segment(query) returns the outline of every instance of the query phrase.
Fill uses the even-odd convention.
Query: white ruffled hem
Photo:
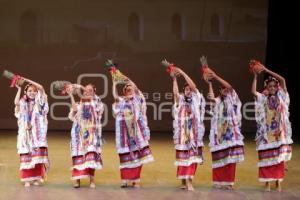
[[[193,158],[189,160],[179,161],[175,161],[174,164],[176,166],[189,166],[195,163],[202,164],[204,163],[202,162],[204,162],[202,158]]]
[[[223,182],[213,181],[213,184],[216,185],[229,186],[227,185],[233,186],[234,184],[234,182]]]
[[[21,182],[28,182],[33,181],[40,180],[44,179],[40,176],[35,177],[25,178],[21,179]]]
[[[277,158],[272,159],[267,161],[259,161],[258,163],[258,167],[266,167],[276,165],[282,162],[286,162],[291,160],[292,156],[292,153],[286,153],[282,154],[279,154],[281,155]]]
[[[192,175],[186,175],[182,176],[177,176],[177,179],[181,180],[184,179],[192,179],[195,177]]]
[[[285,142],[280,141],[278,142],[274,142],[266,144],[261,144],[257,146],[256,150],[258,151],[262,150],[266,150],[271,149],[278,148],[283,145],[289,145],[293,144],[293,143],[292,139],[287,139],[287,141]]]
[[[84,170],[89,168],[92,169],[101,170],[103,167],[103,165],[99,163],[91,162],[87,163],[85,163],[80,165],[76,165],[72,167],[71,166],[71,170],[75,169],[78,170]]]
[[[94,176],[88,175],[81,175],[79,176],[75,176],[71,177],[71,180],[86,179],[87,179],[91,177],[95,177]]]
[[[229,164],[235,163],[239,163],[244,161],[244,155],[240,155],[242,156],[239,156],[227,158],[221,161],[214,164],[213,162],[212,167],[213,169],[218,168],[225,166]]]
[[[142,159],[143,160],[137,160],[136,162],[132,161],[134,162],[124,163],[126,164],[120,164],[120,168],[119,166],[120,169],[127,168],[135,168],[147,163],[155,161],[154,160],[154,159],[152,155],[148,155],[148,156]]]
[[[31,169],[35,168],[35,165],[38,164],[49,164],[49,162],[48,158],[42,158],[38,159],[34,159],[29,163],[22,163],[20,164],[20,168],[19,168],[20,170],[27,169]]]
[[[284,179],[280,179],[268,178],[259,178],[259,182],[266,182],[277,181],[282,182],[283,180]]]
[[[122,183],[126,183],[127,184],[129,182],[137,182],[135,183],[140,182],[140,179],[122,179]]]
[[[231,142],[227,142],[223,144],[223,143],[219,145],[215,145],[215,146],[210,144],[209,147],[210,145],[210,152],[213,152],[226,149],[231,147],[238,146],[244,146],[244,142],[242,141],[229,141]]]
[[[89,153],[93,153],[100,154],[102,153],[102,149],[100,148],[96,148],[98,149],[94,149],[90,151],[80,151],[78,152],[74,150],[75,151],[71,150],[72,151],[71,153],[71,157],[83,156]]]

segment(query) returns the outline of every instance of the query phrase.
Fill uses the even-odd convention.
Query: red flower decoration
[[[168,65],[168,67],[166,69],[167,73],[171,74],[172,73],[174,72],[176,67],[175,66],[174,64],[172,64]]]
[[[209,80],[209,81],[213,78],[212,76],[214,73],[209,67],[206,63],[204,66],[203,64],[201,68],[202,78],[205,80]]]
[[[117,70],[115,66],[112,66],[110,69],[110,73],[112,74],[116,73],[116,69]]]
[[[202,74],[210,72],[209,71],[208,65],[202,65],[201,70]]]
[[[64,84],[63,88],[61,92],[61,95],[68,95],[68,91],[67,93],[68,90],[68,87],[72,85],[69,84]]]
[[[257,72],[261,70],[261,63],[259,61],[255,60],[251,60],[249,64],[249,68],[250,72],[255,72],[256,71]]]
[[[66,95],[67,93],[67,85],[64,85],[62,92],[61,90],[61,95]]]
[[[22,77],[18,75],[14,75],[12,79],[11,78],[11,82],[10,87],[15,87],[17,84],[18,80],[22,79],[20,78]]]

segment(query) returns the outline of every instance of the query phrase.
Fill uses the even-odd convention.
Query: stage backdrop
[[[70,130],[71,124],[67,118],[69,110],[69,99],[61,96],[50,88],[54,80],[67,80],[73,82],[81,81],[82,84],[93,83],[106,106],[104,118],[104,130],[114,130],[114,120],[111,110],[113,99],[111,93],[111,80],[108,72],[102,65],[107,58],[113,58],[119,64],[120,70],[130,77],[145,94],[148,104],[148,117],[151,130],[164,131],[172,131],[172,118],[171,114],[172,98],[172,82],[165,70],[160,64],[161,60],[165,58],[182,68],[196,83],[199,89],[206,97],[207,91],[207,85],[201,80],[199,59],[200,55],[206,55],[210,66],[233,85],[244,103],[253,101],[250,91],[252,78],[247,67],[250,58],[256,58],[264,62],[265,58],[267,23],[267,0],[124,0],[79,0],[45,1],[31,0],[27,1],[15,0],[0,0],[0,63],[1,71],[6,69],[39,82],[44,86],[49,98],[50,109],[49,116],[49,128],[53,130]],[[0,111],[0,129],[17,129],[17,124],[13,114],[14,110],[13,100],[17,90],[9,87],[9,81],[2,77],[0,81]],[[246,132],[255,130],[255,121],[243,120],[243,128]],[[180,81],[180,90],[184,82]]]

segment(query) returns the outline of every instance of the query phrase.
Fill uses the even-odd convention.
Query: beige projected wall
[[[107,1],[101,0],[24,1],[10,0],[0,0],[0,64],[1,70],[6,69],[40,82],[45,88],[49,96],[50,109],[49,118],[49,129],[69,130],[71,125],[67,119],[69,100],[65,98],[51,94],[51,82],[57,80],[67,80],[74,82],[81,78],[83,83],[94,83],[97,87],[97,93],[103,96],[103,102],[107,105],[104,130],[114,130],[114,120],[111,113],[111,105],[113,101],[111,93],[111,83],[109,73],[103,66],[105,59],[112,58],[118,62],[121,70],[133,80],[145,94],[148,100],[148,113],[149,125],[152,130],[171,131],[172,119],[170,110],[172,104],[171,81],[160,62],[164,57],[179,66],[191,76],[200,90],[206,95],[207,89],[205,83],[201,80],[199,59],[200,55],[207,55],[209,63],[218,73],[231,82],[238,92],[243,102],[253,101],[250,92],[251,77],[246,66],[250,58],[256,58],[264,61],[266,45],[267,13],[267,0],[114,0]],[[13,114],[13,100],[16,92],[16,88],[9,88],[9,81],[1,77],[0,82],[1,99],[0,108],[0,129],[16,129],[16,120]],[[244,120],[243,128],[248,131],[255,130],[255,122]]]

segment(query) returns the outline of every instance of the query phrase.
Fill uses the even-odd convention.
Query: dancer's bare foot
[[[132,185],[134,188],[140,188],[140,186],[137,182],[133,182]]]
[[[181,180],[182,186],[181,184],[180,189],[187,189],[186,180],[184,179]]]
[[[280,192],[282,191],[281,182],[280,181],[276,181],[276,189],[279,193]]]
[[[90,183],[90,186],[89,187],[94,189],[96,187],[95,183]]]
[[[128,183],[127,182],[123,182],[120,187],[123,188],[127,188],[128,187]]]
[[[192,180],[190,179],[188,179],[187,182],[187,190],[190,191],[194,191],[194,188],[192,184]]]
[[[24,186],[26,187],[30,187],[30,182],[25,182]]]
[[[265,191],[270,192],[271,191],[271,187],[270,182],[266,182],[265,187]]]
[[[36,181],[33,181],[33,185],[36,186],[40,186],[40,182],[38,180],[34,180]]]
[[[76,179],[73,185],[74,188],[80,188],[80,179],[77,180]]]
[[[90,177],[90,186],[88,187],[93,188],[95,188],[96,187],[94,179],[94,177]]]
[[[222,189],[222,186],[217,184],[215,184],[214,183],[213,188],[218,189]]]
[[[228,185],[223,187],[225,188],[223,189],[230,190],[234,190],[234,189],[232,185]]]

